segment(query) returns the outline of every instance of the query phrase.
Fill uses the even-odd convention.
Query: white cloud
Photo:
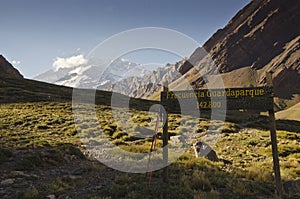
[[[12,63],[12,65],[20,65],[21,63],[21,61],[13,60]]]
[[[87,64],[88,62],[88,60],[84,58],[85,57],[81,54],[79,55],[73,56],[65,58],[62,58],[58,57],[54,60],[53,65],[55,71],[57,71],[61,68],[73,68],[78,66]]]

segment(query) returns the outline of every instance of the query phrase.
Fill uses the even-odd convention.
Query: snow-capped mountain
[[[151,72],[146,69],[143,65],[131,62],[129,60],[121,59],[117,59],[113,61],[107,60],[92,59],[90,60],[86,60],[78,65],[72,65],[64,66],[64,63],[61,63],[61,67],[59,61],[54,68],[44,73],[39,75],[34,78],[36,80],[67,86],[79,88],[84,88],[103,89],[123,79],[130,77],[141,77]]]
[[[160,91],[164,82],[172,82],[177,79],[181,76],[180,71],[186,60],[184,59],[174,64],[167,64],[166,66],[160,67],[153,71],[147,74],[142,77],[134,76],[122,79],[112,84],[105,88],[105,90],[120,93],[131,97],[140,98],[146,98],[150,97],[154,93]]]

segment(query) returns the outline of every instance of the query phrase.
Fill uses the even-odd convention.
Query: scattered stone
[[[180,135],[175,135],[177,136],[173,136],[170,138],[170,142],[175,144],[182,143],[184,143],[182,141],[182,137],[184,136]]]
[[[34,174],[28,176],[31,178],[38,179],[39,179],[39,176]]]
[[[15,176],[25,176],[25,173],[22,171],[11,171],[11,174]]]
[[[46,199],[56,199],[56,196],[54,195],[50,195],[46,196]]]
[[[70,199],[70,197],[68,196],[61,195],[56,198],[58,199]]]
[[[11,179],[6,179],[1,181],[1,185],[9,185],[13,184],[15,180],[10,178]]]
[[[78,159],[76,155],[71,155],[70,160],[72,161]]]
[[[219,160],[215,151],[207,144],[203,142],[196,142],[193,146],[194,148],[196,158],[197,157],[205,157],[210,160],[215,162]]]
[[[78,168],[72,171],[73,176],[74,175],[82,175],[85,171],[86,170],[82,168]]]
[[[21,182],[17,183],[14,183],[12,186],[12,187],[17,188],[26,188],[30,185],[26,182]]]
[[[94,189],[99,190],[101,190],[103,187],[103,185],[97,185],[99,186],[95,186]]]
[[[66,154],[64,157],[64,160],[68,163],[70,163],[70,159]]]
[[[79,175],[65,175],[67,176],[63,176],[74,180],[78,179],[81,179],[83,177]]]
[[[298,180],[291,180],[284,183],[283,186],[286,192],[290,194],[299,195],[300,197],[300,179]]]

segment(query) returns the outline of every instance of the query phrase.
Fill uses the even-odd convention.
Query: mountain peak
[[[256,69],[261,69],[275,57],[284,51],[284,46],[300,34],[300,20],[299,22],[300,13],[299,15],[300,4],[298,0],[283,1],[281,0],[254,0],[236,14],[224,28],[219,30],[204,44],[204,48],[209,52],[217,65],[220,72],[227,72],[244,67],[250,66]]]
[[[77,66],[69,67],[62,67],[57,65],[58,70],[50,70],[34,78],[35,80],[43,81],[60,85],[82,88],[90,88],[103,89],[120,80],[124,78],[135,76],[139,77],[144,75],[150,72],[140,64],[132,62],[123,58],[112,60],[98,59],[94,58],[86,61],[84,66],[81,64]],[[70,58],[65,58],[66,61]]]
[[[273,71],[274,92],[275,96],[284,99],[290,99],[295,97],[295,95],[300,95],[300,89],[298,85],[300,85],[299,57],[300,47],[299,39],[300,33],[300,11],[300,0],[294,0],[287,1],[277,0],[253,0],[233,17],[224,28],[220,29],[205,43],[203,47],[196,49],[185,64],[180,67],[184,77],[191,81],[194,88],[201,88],[205,86],[202,75],[199,71],[205,71],[206,64],[205,59],[205,55],[203,55],[203,48],[207,51],[209,57],[213,60],[216,67],[213,72],[217,71],[221,74],[225,87],[244,87],[253,85],[258,86],[266,85],[266,80],[265,73],[268,71]],[[180,89],[181,82],[177,80],[171,84]],[[194,63],[194,68],[190,63]]]
[[[17,78],[23,78],[23,77],[19,71],[15,68],[14,68],[12,64],[7,61],[3,55],[0,55],[0,76],[5,76]]]

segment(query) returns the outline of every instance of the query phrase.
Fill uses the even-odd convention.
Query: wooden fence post
[[[272,148],[273,161],[273,165],[275,177],[276,187],[277,194],[282,197],[283,189],[281,180],[280,169],[279,161],[277,144],[276,127],[276,122],[275,117],[274,110],[272,107],[272,109],[268,111],[269,117],[270,132]],[[267,85],[272,86],[273,86],[272,74],[271,72],[267,72],[266,75]]]
[[[163,142],[163,167],[164,165],[163,172],[163,182],[166,183],[168,182],[168,148],[168,115],[168,111],[166,107],[165,108],[164,122],[162,138]],[[163,92],[168,92],[168,82],[165,82],[163,86]],[[161,103],[164,103],[161,105],[165,106],[164,102]],[[162,101],[162,99],[160,100]]]

